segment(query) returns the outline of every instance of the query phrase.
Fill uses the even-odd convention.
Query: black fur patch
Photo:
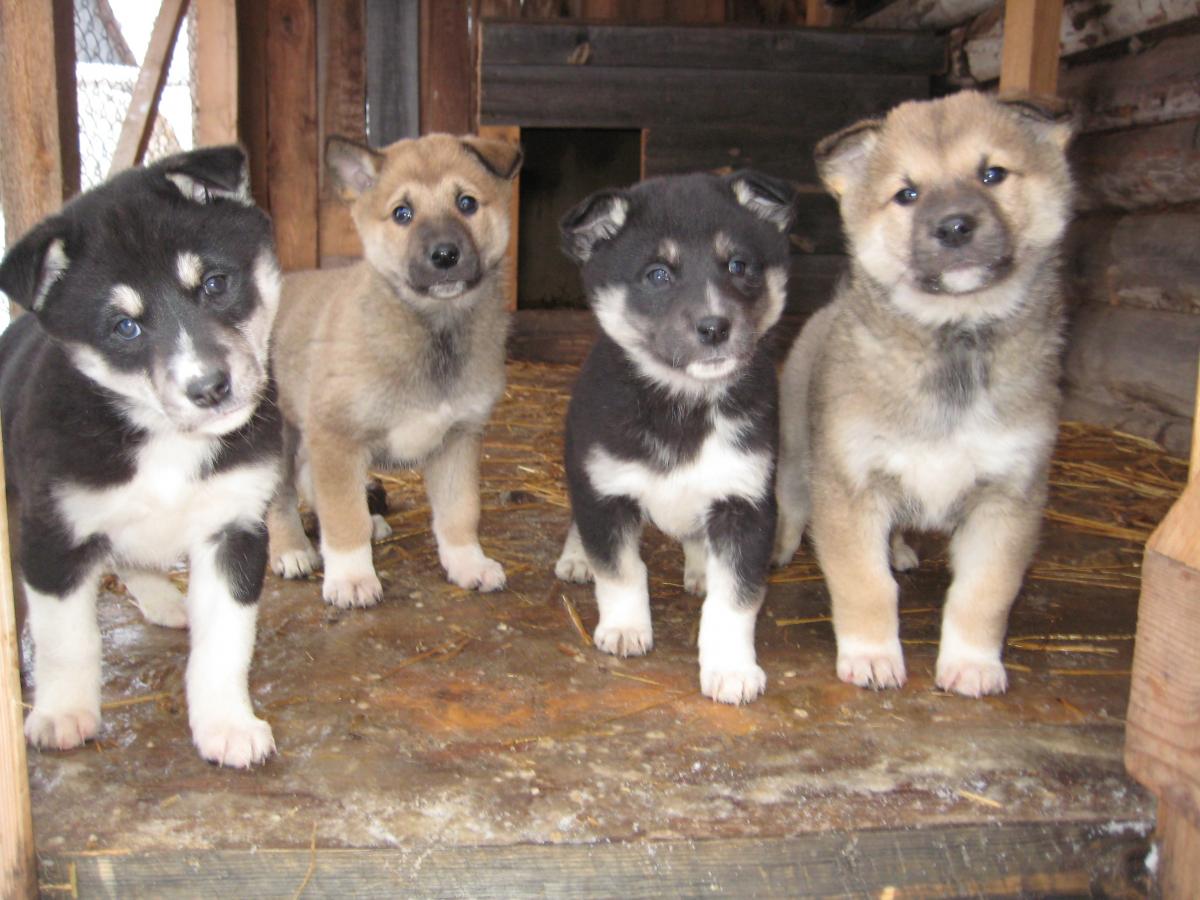
[[[769,571],[776,530],[777,512],[773,477],[769,492],[764,500],[754,503],[742,498],[732,498],[715,502],[709,512],[707,527],[709,541],[733,566],[737,582],[738,599],[741,604],[752,605],[758,602]]]
[[[251,604],[257,601],[263,584],[268,555],[268,533],[264,523],[260,522],[248,527],[239,525],[228,527],[216,536],[218,568],[227,581],[231,595],[241,605]]]

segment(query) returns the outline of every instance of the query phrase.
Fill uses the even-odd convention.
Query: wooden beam
[[[1007,0],[1005,5],[1004,42],[999,90],[1001,94],[1052,97],[1056,95],[1059,64],[1059,34],[1062,17],[1063,0]]]
[[[57,100],[59,144],[62,175],[62,195],[64,200],[69,199],[79,192],[81,185],[81,168],[76,76],[76,53],[74,19],[74,0],[53,0],[54,22],[55,93]]]
[[[366,79],[369,102],[368,117],[368,133],[371,146],[382,147],[402,138],[417,137],[420,132],[421,80],[420,51],[420,0],[367,0],[366,15]]]
[[[267,48],[268,10],[266,2],[239,2],[237,10],[238,99],[238,139],[247,150],[252,193],[257,204],[270,212],[268,175]]]
[[[866,16],[854,23],[854,28],[871,29],[926,30],[942,30],[954,27],[974,18],[993,6],[996,0],[895,0],[876,12]]]
[[[267,176],[270,210],[275,226],[277,252],[284,271],[317,267],[319,258],[318,231],[318,204],[319,146],[316,76],[316,18],[314,0],[267,0]]]
[[[518,266],[520,183],[519,172],[512,180],[512,187],[510,203],[510,232],[505,264],[507,268],[506,276],[507,308],[511,311],[518,309]],[[515,144],[520,144],[520,130],[518,126],[482,125],[478,128],[480,137],[506,141]]]
[[[361,256],[362,246],[347,203],[339,196],[325,177],[323,154],[325,138],[335,134],[361,142],[367,142],[366,103],[366,48],[367,32],[365,0],[317,0],[320,63],[318,85],[320,120],[318,148],[321,152],[318,241],[321,264],[334,263]]]
[[[1079,189],[1077,207],[1082,210],[1114,209],[1135,210],[1200,201],[1200,115],[1169,123],[1080,135],[1072,144],[1070,154]]]
[[[473,39],[471,33],[471,0],[420,0],[420,133],[442,132],[460,134],[469,132],[475,120],[473,91],[475,80],[473,60]]]
[[[61,4],[0,2],[0,159],[0,201],[3,205],[7,240],[12,243],[47,215],[57,210],[67,195],[70,179],[64,179],[64,169],[72,153],[63,151],[63,108],[75,109],[75,78],[60,78],[67,70],[62,64],[47,68],[47,48],[62,48],[66,38],[59,35],[64,17],[59,14]],[[78,185],[77,158],[78,154],[77,131],[73,131],[76,166],[74,185]]]
[[[118,140],[109,171],[109,176],[140,163],[149,141],[158,104],[168,73],[170,60],[180,26],[187,8],[187,0],[162,0],[146,52]]]
[[[238,141],[238,77],[237,0],[192,0],[195,12],[195,75],[194,86],[196,101],[195,141],[198,146],[232,143]]]
[[[22,694],[19,667],[19,630],[16,623],[11,565],[3,454],[0,449],[0,833],[4,838],[0,843],[0,897],[37,897],[37,858],[32,821],[23,722]]]

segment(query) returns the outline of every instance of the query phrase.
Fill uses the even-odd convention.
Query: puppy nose
[[[223,370],[213,370],[190,381],[186,388],[187,397],[198,407],[207,408],[215,406],[228,397],[231,391],[231,386],[228,373]]]
[[[951,249],[960,247],[970,242],[978,224],[972,216],[965,214],[952,214],[941,219],[934,228],[934,236],[943,246]]]
[[[731,327],[730,320],[724,317],[716,316],[707,316],[698,321],[696,327],[701,343],[714,346],[722,344],[729,338]]]
[[[435,246],[432,251],[431,256],[431,261],[434,267],[441,269],[449,269],[454,267],[459,260],[460,256],[459,248],[455,245],[450,243],[443,243]]]

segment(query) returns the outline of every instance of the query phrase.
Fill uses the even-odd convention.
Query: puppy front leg
[[[640,507],[628,497],[601,498],[585,488],[572,490],[571,495],[575,524],[594,579],[599,618],[593,637],[596,647],[604,652],[620,656],[643,655],[653,648],[653,638],[649,602],[647,570],[639,554],[642,519]]]
[[[1000,659],[1010,608],[1018,593],[1035,547],[1040,520],[1040,507],[997,495],[985,499],[976,505],[951,538],[949,554],[954,576],[946,597],[935,682],[939,688],[974,697],[1006,691],[1008,678]]]
[[[190,555],[190,575],[187,601],[192,643],[185,675],[189,720],[195,745],[203,759],[222,765],[244,769],[261,762],[276,749],[269,724],[254,715],[248,692],[248,673],[254,650],[257,609],[268,553],[267,528],[258,522],[233,524],[193,549]]]
[[[101,679],[101,637],[96,614],[96,596],[100,567],[91,566],[61,594],[38,591],[27,580],[24,585],[30,629],[34,645],[33,672],[35,688],[33,709],[25,721],[24,730],[29,742],[41,748],[66,750],[80,745],[97,735],[101,719],[100,699]]]
[[[867,496],[853,496],[835,486],[832,476],[819,481],[821,488],[814,496],[812,531],[817,556],[831,594],[833,626],[837,642],[837,675],[843,681],[875,689],[898,688],[907,681],[899,637],[898,588],[889,568],[889,515],[880,503]]]
[[[296,455],[300,438],[298,430],[286,421],[283,426],[282,473],[277,491],[268,508],[267,521],[269,533],[269,557],[272,571],[285,578],[300,578],[311,574],[320,563],[320,559],[304,531],[299,512],[299,499],[296,483]]]
[[[776,513],[774,496],[759,504],[739,499],[720,500],[709,512],[707,527],[707,595],[702,608],[698,641],[701,691],[704,695],[721,702],[739,704],[751,702],[766,690],[766,674],[757,663],[754,639],[757,615],[765,597],[767,576],[773,547]]]
[[[373,527],[363,488],[367,476],[368,460],[364,449],[329,432],[315,430],[307,436],[315,505],[320,527],[321,554],[324,560],[323,596],[326,602],[342,608],[372,606],[382,597],[382,587],[373,567],[371,541]]]
[[[442,447],[427,461],[422,470],[433,515],[433,528],[438,547],[439,558],[449,580],[460,587],[488,592],[502,589],[507,581],[501,565],[485,555],[478,541],[478,528],[480,515],[479,470],[481,437],[477,432],[453,430],[448,434]]]

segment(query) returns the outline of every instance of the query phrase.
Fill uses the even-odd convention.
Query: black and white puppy
[[[267,550],[264,512],[277,486],[280,467],[280,422],[268,369],[268,344],[280,290],[269,219],[250,201],[245,154],[235,146],[181,154],[122,174],[74,200],[16,242],[0,264],[0,290],[29,311],[0,335],[0,409],[10,498],[19,501],[19,561],[34,648],[35,703],[25,722],[26,737],[38,747],[68,749],[96,736],[100,722],[101,642],[96,610],[98,582],[105,571],[117,572],[151,623],[192,629],[186,684],[192,738],[204,759],[239,768],[260,762],[275,749],[270,727],[252,712],[247,682]],[[184,557],[191,566],[186,601],[163,572]]]
[[[753,628],[764,594],[776,522],[774,476],[778,437],[777,376],[761,337],[777,322],[785,302],[794,191],[783,182],[749,170],[722,177],[701,173],[648,180],[623,191],[600,191],[573,208],[561,222],[565,253],[581,264],[584,287],[602,330],[573,391],[566,422],[566,469],[574,519],[555,572],[564,581],[594,580],[600,619],[593,638],[598,649],[618,655],[644,655],[653,644],[646,569],[637,546],[646,519],[684,544],[686,589],[705,596],[699,632],[700,687],[705,696],[727,703],[750,702],[765,690],[766,677],[756,660]]]

